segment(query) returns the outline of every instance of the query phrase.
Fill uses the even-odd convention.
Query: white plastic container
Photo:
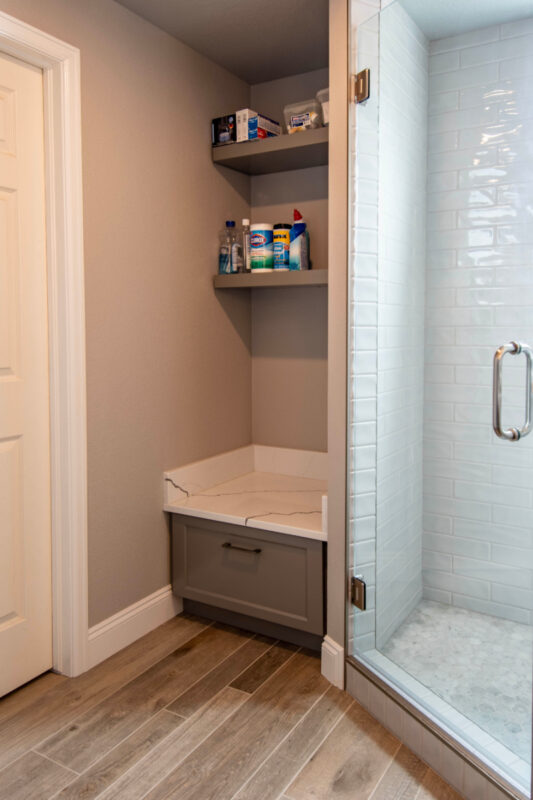
[[[316,96],[318,101],[321,105],[323,122],[324,126],[329,125],[329,87],[322,90],[318,91]]]
[[[321,106],[316,97],[312,99],[296,103],[289,104],[284,107],[284,117],[287,130],[289,134],[312,128],[318,128],[322,126],[322,119]]]

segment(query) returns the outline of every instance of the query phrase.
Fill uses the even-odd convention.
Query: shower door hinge
[[[361,610],[366,610],[366,584],[362,575],[356,575],[351,578],[351,603]]]
[[[360,103],[366,101],[370,95],[370,70],[367,68],[354,75],[351,75],[351,101],[355,103]]]

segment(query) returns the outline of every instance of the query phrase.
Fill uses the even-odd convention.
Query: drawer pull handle
[[[247,548],[240,546],[235,545],[230,542],[226,542],[221,545],[223,548],[227,548],[241,551],[254,554],[260,554],[263,550],[260,548]]]

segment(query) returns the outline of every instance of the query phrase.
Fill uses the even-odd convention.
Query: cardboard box
[[[218,146],[234,143],[236,140],[237,130],[235,113],[221,117],[212,120],[212,146]]]
[[[251,109],[242,109],[236,112],[237,124],[237,142],[280,135],[281,133],[281,127],[279,123],[256,112]]]

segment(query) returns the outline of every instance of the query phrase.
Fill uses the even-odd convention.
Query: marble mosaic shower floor
[[[532,701],[533,627],[430,601],[423,600],[381,650],[383,654],[521,758],[529,762],[531,757],[531,713]]]

